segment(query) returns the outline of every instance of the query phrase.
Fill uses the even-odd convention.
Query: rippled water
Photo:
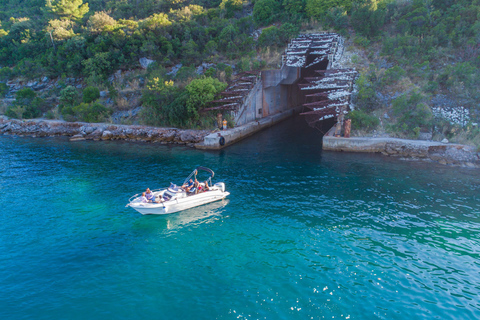
[[[187,148],[116,142],[69,142],[59,139],[37,139],[0,136],[0,319],[361,319],[480,319],[480,171],[473,169],[452,168],[429,163],[407,162],[377,155],[321,152],[319,133],[306,128],[302,119],[292,119],[219,152],[206,152]],[[124,205],[130,195],[146,189],[165,186],[171,181],[179,183],[197,165],[210,166],[231,193],[228,200],[165,216],[142,216]]]

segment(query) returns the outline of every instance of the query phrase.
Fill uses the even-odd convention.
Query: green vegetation
[[[12,105],[8,107],[5,114],[10,117],[20,119],[25,119],[38,117],[45,109],[45,103],[43,99],[39,98],[35,92],[31,88],[26,88],[20,90],[16,92],[16,98]]]
[[[476,0],[451,1],[447,0],[415,0],[410,2],[398,1],[372,1],[354,2],[346,15],[349,19],[347,24],[338,9],[329,11],[325,22],[343,34],[347,34],[347,28],[351,27],[355,32],[353,42],[364,51],[364,58],[360,59],[357,54],[353,59],[361,73],[357,83],[358,91],[354,100],[358,110],[370,115],[383,118],[383,129],[396,136],[413,138],[418,137],[419,132],[430,132],[438,139],[446,138],[455,141],[478,143],[480,137],[475,136],[478,126],[471,123],[478,123],[480,119],[480,93],[477,88],[480,84],[480,2]],[[450,116],[448,120],[437,111],[457,109],[463,107],[469,121],[458,115]],[[355,114],[352,118],[353,130],[355,126]]]
[[[146,85],[141,99],[144,103],[142,121],[154,125],[205,126],[210,121],[208,113],[200,112],[208,101],[232,78],[234,65],[240,72],[264,67],[266,63],[257,58],[257,53],[268,50],[268,46],[283,47],[290,38],[298,34],[301,21],[308,18],[303,8],[305,4],[301,1],[289,1],[269,0],[253,2],[238,0],[187,0],[183,1],[157,0],[149,1],[49,0],[45,2],[37,0],[4,0],[0,16],[0,81],[21,77],[27,80],[40,78],[46,76],[50,78],[82,78],[89,85],[82,94],[72,87],[64,86],[52,94],[57,95],[59,101],[58,114],[69,120],[97,121],[109,113],[95,105],[99,89],[108,88],[111,97],[125,105],[127,101],[118,95],[120,88],[107,79],[117,70],[134,70],[140,67],[140,59],[145,57],[155,61],[142,76]],[[257,44],[251,35],[255,29],[275,22],[284,23],[268,30]],[[33,112],[23,111],[18,105],[9,114],[18,114],[22,117],[37,117],[49,111]],[[201,78],[197,75],[195,67],[204,62],[215,64]],[[164,69],[180,63],[184,66],[175,74],[166,75]],[[192,91],[199,83],[211,81],[204,86],[214,90]],[[52,117],[57,113],[50,111],[47,116]],[[98,112],[98,117],[87,116]],[[0,86],[0,95],[5,91]]]
[[[353,129],[358,125],[365,130],[384,129],[397,136],[414,137],[421,131],[430,131],[437,136],[477,140],[474,122],[479,122],[480,46],[480,0],[415,0],[411,1],[375,0],[186,0],[179,1],[161,0],[144,1],[85,0],[3,0],[0,19],[0,83],[19,76],[27,80],[46,76],[50,78],[83,78],[88,86],[84,92],[65,85],[50,94],[58,97],[58,112],[49,112],[49,117],[59,114],[70,120],[97,121],[108,118],[112,110],[100,108],[99,91],[108,89],[111,98],[124,108],[129,104],[120,91],[125,90],[108,78],[118,70],[139,70],[139,59],[146,57],[155,61],[142,73],[137,73],[130,81],[139,83],[141,76],[142,102],[141,121],[146,124],[188,127],[206,127],[215,121],[212,114],[203,111],[232,77],[233,72],[247,71],[272,66],[289,39],[296,36],[302,29],[333,30],[351,39],[359,53],[351,58],[360,73],[354,102],[357,110],[352,113]],[[18,93],[15,102],[5,112],[18,118],[36,117],[48,112],[42,99],[27,93]],[[468,113],[471,124],[448,122],[436,109],[463,106]],[[211,64],[203,75],[196,74],[196,67],[205,62]],[[167,74],[166,69],[181,63],[182,67],[175,73]],[[264,28],[257,41],[253,38],[253,30]],[[5,84],[0,84],[0,96],[6,92]]]
[[[361,110],[354,110],[349,113],[348,117],[352,120],[352,126],[356,128],[358,130],[367,130],[367,131],[375,129],[379,124],[379,119],[373,115],[368,114]]]
[[[166,81],[157,77],[149,81],[143,95],[144,107],[142,117],[145,123],[150,124],[157,124],[164,125],[169,124],[181,127],[198,127],[213,126],[215,119],[214,114],[206,113],[201,120],[202,110],[208,106],[208,103],[216,98],[218,93],[222,91],[226,88],[227,84],[210,77],[204,77],[192,81],[182,89],[174,85],[173,81]]]

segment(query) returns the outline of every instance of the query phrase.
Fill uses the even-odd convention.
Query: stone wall
[[[175,128],[162,128],[133,125],[134,126],[99,123],[67,122],[52,120],[23,120],[9,119],[0,115],[0,133],[5,135],[12,134],[21,136],[44,137],[66,136],[70,138],[70,141],[91,140],[114,140],[139,141],[166,144],[176,144],[187,145],[193,147],[195,143],[202,141],[204,137],[211,132],[207,130],[183,130]]]

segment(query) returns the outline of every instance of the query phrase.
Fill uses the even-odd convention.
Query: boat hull
[[[214,190],[201,193],[183,198],[171,200],[160,203],[140,203],[130,204],[130,208],[131,207],[143,215],[160,215],[173,213],[202,205],[213,202],[221,200],[228,196],[231,193],[219,190]]]

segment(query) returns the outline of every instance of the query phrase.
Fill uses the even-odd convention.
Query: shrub
[[[396,126],[397,130],[402,132],[407,135],[411,136],[415,134],[415,128],[430,130],[433,123],[433,116],[432,112],[428,106],[422,102],[423,96],[414,90],[413,92],[404,94],[398,97],[392,101],[393,111],[393,115],[397,117],[396,121]]]
[[[67,87],[61,90],[60,93],[60,103],[62,107],[65,106],[73,106],[78,103],[79,98],[79,94],[76,88],[72,86],[67,86]]]
[[[44,100],[38,97],[35,92],[30,88],[25,88],[17,91],[15,100],[12,106],[8,107],[5,114],[10,117],[21,119],[25,119],[36,118],[40,116],[44,110],[45,106]]]
[[[83,102],[88,104],[96,100],[100,97],[100,92],[98,88],[91,86],[87,86],[83,91]]]
[[[188,98],[186,102],[187,109],[189,113],[191,119],[198,120],[199,116],[198,112],[205,107],[207,103],[215,99],[216,95],[222,91],[226,88],[227,84],[221,82],[217,79],[209,77],[204,77],[206,78],[193,80],[190,84],[185,87],[185,89],[188,93]]]
[[[277,15],[280,11],[280,6],[278,2],[274,0],[256,0],[253,10],[253,17],[255,21],[258,25],[267,25],[274,21]]]
[[[264,29],[258,39],[258,45],[260,48],[272,46],[278,46],[282,44],[280,31],[279,30],[276,26],[272,26]]]
[[[13,105],[8,107],[5,114],[9,117],[19,119],[23,119],[26,109],[26,107],[24,106]]]
[[[379,124],[379,119],[373,115],[370,115],[361,110],[352,110],[348,115],[348,116],[352,121],[352,128],[360,130],[372,130],[376,128]]]
[[[372,80],[376,79],[375,72],[367,74],[362,74],[357,81],[356,84],[358,88],[358,91],[354,98],[356,104],[359,108],[368,112],[377,109],[380,105],[376,95],[376,88],[375,84]]]
[[[97,12],[88,19],[87,26],[88,31],[92,33],[99,33],[109,28],[115,27],[116,21],[105,12],[101,11],[103,12]]]
[[[384,76],[383,76],[381,81],[383,85],[391,85],[398,81],[403,77],[406,75],[406,71],[400,67],[399,66],[395,66],[386,70]]]
[[[107,108],[102,104],[98,102],[94,102],[90,104],[88,103],[81,103],[80,105],[76,106],[71,109],[75,118],[81,121],[88,122],[101,122],[106,120],[111,113],[111,110]]]
[[[353,8],[350,21],[353,27],[357,32],[366,37],[374,37],[380,34],[385,20],[385,10],[382,8],[377,8],[376,3],[375,4],[371,1],[367,1],[367,2],[359,4],[355,4]]]
[[[346,12],[344,8],[339,7],[335,7],[330,9],[326,12],[324,19],[326,24],[341,32],[341,33],[345,33],[347,32],[348,24],[348,17]]]
[[[0,83],[0,97],[6,97],[4,96],[8,93],[9,89],[9,88],[5,83],[1,82]]]

